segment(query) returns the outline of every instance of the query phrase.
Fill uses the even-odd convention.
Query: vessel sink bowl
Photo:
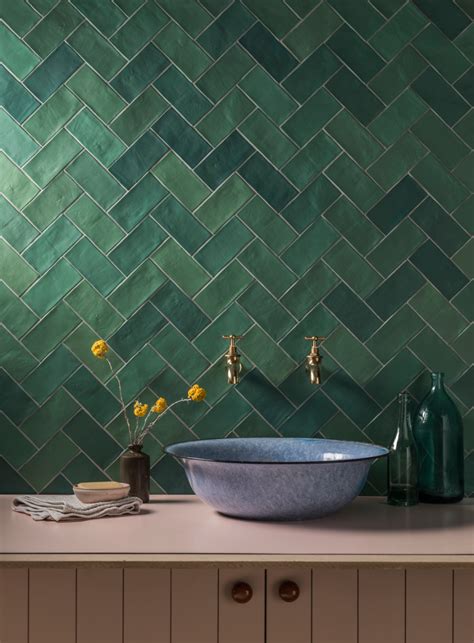
[[[378,458],[387,455],[388,450],[380,446],[357,442],[301,438],[228,438],[177,443],[167,447],[165,451],[176,458],[184,467],[188,480],[195,494],[220,513],[243,519],[291,521],[318,518],[336,511],[348,504],[359,494],[365,484],[370,466]]]

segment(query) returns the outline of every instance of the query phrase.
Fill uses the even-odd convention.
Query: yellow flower
[[[199,402],[204,400],[206,396],[206,392],[204,388],[201,387],[197,384],[195,384],[189,389],[188,394],[188,398],[192,400],[192,401],[196,401]]]
[[[161,413],[166,410],[166,409],[168,405],[166,399],[162,397],[158,398],[160,399],[157,399],[154,405],[151,410],[152,412],[157,413]]]
[[[91,351],[95,357],[96,357],[100,359],[106,358],[105,357],[109,349],[108,345],[107,344],[104,340],[100,339],[100,340],[95,341],[91,347]]]
[[[134,405],[134,415],[138,417],[142,417],[146,415],[148,411],[148,404],[142,404],[138,401],[136,401]]]

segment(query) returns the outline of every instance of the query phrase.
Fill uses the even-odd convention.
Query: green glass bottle
[[[403,391],[399,396],[399,419],[395,435],[389,451],[388,462],[388,493],[387,502],[392,505],[403,506],[414,505],[418,503],[418,466],[417,449],[412,430],[409,395]]]
[[[420,501],[434,503],[451,503],[460,501],[464,495],[464,464],[463,441],[463,428],[461,416],[456,406],[444,388],[444,373],[437,372],[431,374],[432,383],[431,390],[422,401],[416,413],[414,424],[414,433],[419,455],[419,477]]]

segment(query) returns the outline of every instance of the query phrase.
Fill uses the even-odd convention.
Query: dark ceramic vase
[[[422,401],[416,413],[414,424],[414,436],[417,444],[419,459],[419,497],[421,502],[442,503],[451,503],[461,501],[464,495],[464,473],[463,428],[461,416],[456,406],[444,388],[444,373],[431,373],[432,384],[431,390]]]
[[[148,455],[142,452],[142,445],[130,445],[125,453],[123,453],[120,459],[120,475],[121,481],[130,484],[129,496],[139,497],[145,503],[149,503],[150,471],[150,459]]]

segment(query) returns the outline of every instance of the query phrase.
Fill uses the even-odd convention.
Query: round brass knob
[[[238,582],[233,585],[232,591],[232,597],[235,602],[242,604],[249,602],[252,599],[253,593],[252,587],[248,584],[244,582]]]
[[[279,590],[279,595],[282,600],[286,602],[293,602],[297,600],[299,596],[300,592],[298,585],[292,581],[285,581],[280,584]]]

